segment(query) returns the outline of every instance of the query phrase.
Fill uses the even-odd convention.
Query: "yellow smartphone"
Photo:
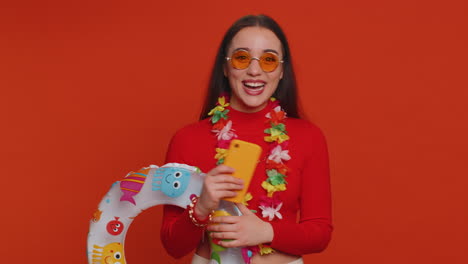
[[[261,147],[255,144],[248,142],[240,140],[235,139],[231,141],[229,148],[227,156],[226,156],[223,164],[233,168],[234,168],[235,172],[231,175],[244,180],[244,188],[238,191],[238,194],[234,197],[224,198],[224,200],[239,203],[243,202],[244,197],[246,193],[255,170],[257,165],[262,151]]]

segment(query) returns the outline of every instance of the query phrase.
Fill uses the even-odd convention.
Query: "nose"
[[[250,64],[248,68],[247,74],[251,75],[252,76],[257,76],[261,74],[262,70],[260,66],[260,62],[258,58],[252,58]]]

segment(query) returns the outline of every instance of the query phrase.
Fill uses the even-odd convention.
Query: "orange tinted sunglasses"
[[[261,68],[264,72],[270,72],[274,71],[283,60],[279,60],[278,56],[271,52],[267,52],[263,54],[260,58],[252,57],[248,51],[242,50],[238,50],[231,55],[231,57],[226,57],[226,60],[230,61],[232,66],[236,69],[242,70],[248,68],[252,60],[258,60]]]

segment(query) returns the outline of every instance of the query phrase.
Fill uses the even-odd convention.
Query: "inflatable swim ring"
[[[153,165],[141,169],[135,172],[130,172],[120,181],[115,182],[100,203],[90,222],[90,228],[87,243],[88,264],[126,264],[124,249],[125,236],[133,220],[144,210],[157,205],[168,204],[185,208],[190,204],[192,195],[200,195],[203,183],[204,174],[198,168],[183,164],[169,163],[160,167]],[[212,242],[212,254],[210,264],[235,264],[244,263],[240,248],[219,248]],[[242,215],[237,207],[231,202],[222,201],[219,209],[231,215]]]

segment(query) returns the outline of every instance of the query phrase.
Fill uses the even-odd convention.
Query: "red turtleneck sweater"
[[[332,228],[331,219],[331,202],[329,172],[328,155],[325,139],[319,128],[303,119],[287,118],[284,122],[290,139],[288,148],[291,159],[285,163],[290,169],[286,178],[288,190],[277,193],[283,202],[280,212],[284,218],[281,220],[275,217],[271,223],[274,231],[274,238],[270,245],[274,249],[293,255],[302,255],[321,251],[325,249],[331,237]],[[166,162],[173,162],[182,163],[199,167],[203,172],[207,172],[216,166],[215,153],[216,139],[214,134],[211,130],[211,122],[206,119],[197,123],[189,125],[179,130],[172,139],[167,153]],[[169,254],[177,258],[184,256],[196,248],[203,235],[203,230],[193,225],[188,215],[188,210],[165,204],[163,222],[161,230],[161,238],[164,245]],[[229,118],[233,123],[232,127],[239,139],[257,144],[263,148],[261,160],[265,160],[269,152],[269,143],[264,141],[264,129],[269,127],[265,116],[267,108],[256,113],[243,113],[230,108]],[[257,167],[248,190],[253,195],[253,199],[249,202],[249,208],[257,211],[257,216],[263,219],[259,205],[259,198],[267,193],[260,185],[267,177],[264,163],[260,162]]]

